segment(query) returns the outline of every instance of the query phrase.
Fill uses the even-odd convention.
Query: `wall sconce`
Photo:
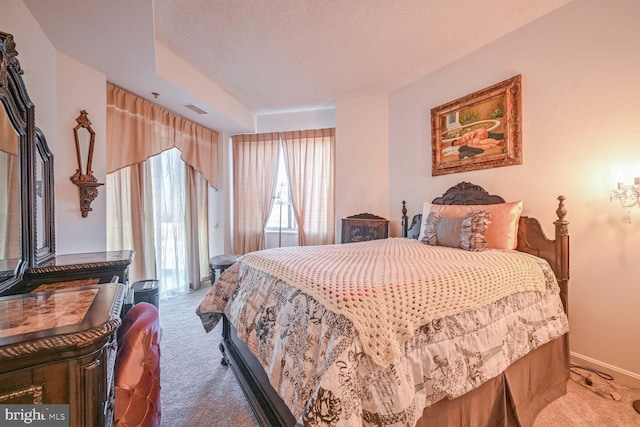
[[[74,133],[78,164],[78,168],[75,174],[70,177],[70,180],[79,187],[80,203],[80,208],[82,217],[87,217],[92,208],[90,206],[92,202],[98,195],[98,187],[105,184],[97,182],[97,179],[93,176],[92,163],[94,145],[95,137],[95,133],[91,127],[91,123],[87,116],[86,110],[82,110],[80,114],[76,120],[78,124],[74,129]]]
[[[617,188],[610,191],[610,201],[619,200],[627,215],[627,223],[631,223],[630,210],[632,207],[640,204],[640,177],[634,177],[634,184],[630,185],[624,185],[622,181],[617,183]]]

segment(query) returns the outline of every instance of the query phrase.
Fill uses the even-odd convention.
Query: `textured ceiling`
[[[106,74],[108,80],[209,127],[232,132],[247,130],[246,120],[238,120],[226,111],[217,109],[216,101],[203,90],[198,93],[190,93],[178,82],[158,74],[156,40],[255,114],[329,107],[338,99],[358,96],[381,95],[423,76],[562,6],[572,0],[207,0],[24,0],[56,49]],[[209,114],[198,115],[185,109],[185,104],[194,104],[207,110]],[[150,95],[153,91],[162,94],[157,100]]]
[[[337,98],[381,94],[421,76],[469,53],[568,2],[568,0],[343,0],[177,0],[155,0],[155,30],[157,39],[220,85],[254,111],[261,112],[331,104]]]

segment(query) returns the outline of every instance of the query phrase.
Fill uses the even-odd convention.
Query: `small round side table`
[[[216,256],[210,258],[209,262],[211,281],[212,285],[223,272],[232,265],[239,259],[241,255],[231,254],[224,254]],[[216,273],[219,271],[219,274]]]

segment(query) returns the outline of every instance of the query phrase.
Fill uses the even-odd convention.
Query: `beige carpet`
[[[259,427],[252,413],[232,371],[220,363],[220,352],[218,348],[221,334],[220,325],[209,334],[205,333],[195,311],[207,288],[189,294],[160,302],[160,319],[162,328],[161,355],[161,375],[162,427],[236,427]],[[620,394],[622,400],[616,401],[609,397],[604,397],[573,381],[568,382],[568,394],[550,404],[537,418],[534,427],[625,427],[640,426],[640,415],[632,408],[632,401],[640,398],[640,391],[612,387],[594,374],[590,374],[594,384],[607,393],[614,391]],[[624,387],[614,381],[615,386]]]
[[[533,427],[555,427],[559,426],[586,427],[625,427],[640,426],[640,415],[634,409],[632,405],[633,400],[640,399],[640,391],[636,389],[631,389],[616,381],[610,382],[604,380],[593,374],[589,375],[594,384],[588,389],[580,376],[572,374],[571,377],[581,382],[568,381],[568,393],[564,396],[551,403],[539,414]],[[621,399],[617,401],[611,397],[611,392],[618,394]],[[577,372],[588,373],[581,370]]]
[[[206,290],[202,289],[187,295],[161,301],[159,309],[162,330],[161,347],[161,383],[162,427],[221,427],[242,426],[252,427],[258,425],[231,369],[220,364],[221,354],[218,348],[221,335],[221,324],[208,334],[204,330],[195,311]]]

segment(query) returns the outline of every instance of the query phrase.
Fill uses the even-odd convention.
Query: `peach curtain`
[[[120,169],[107,175],[107,245],[109,250],[133,249],[136,255],[129,269],[130,282],[157,277],[154,241],[153,203],[151,198],[149,165],[144,162]]]
[[[291,199],[294,213],[298,227],[298,242],[300,246],[332,244],[335,242],[335,186],[334,182],[335,172],[335,128],[288,132],[282,133],[282,141],[285,154],[285,159],[291,190]]]
[[[19,137],[6,114],[0,114],[0,175],[4,178],[0,190],[0,260],[19,259],[21,250],[20,244],[21,240],[21,223],[20,172],[18,153],[19,149]]]
[[[279,141],[279,134],[275,133],[253,134],[236,135],[232,137],[234,168],[234,253],[243,254],[265,248],[265,234],[264,230],[273,204],[273,196],[277,180],[277,172]]]
[[[218,133],[183,118],[120,88],[108,83],[107,88],[107,173],[114,172],[122,168],[140,163],[150,157],[173,147],[179,148],[183,161],[202,174],[207,181],[213,188],[217,188],[217,173]]]
[[[209,274],[209,217],[208,219],[209,192],[207,182],[202,175],[192,167],[186,167],[186,193],[187,207],[186,217],[187,230],[191,230],[187,235],[187,248],[190,254],[188,269],[191,289],[198,289],[203,282],[210,279]]]

